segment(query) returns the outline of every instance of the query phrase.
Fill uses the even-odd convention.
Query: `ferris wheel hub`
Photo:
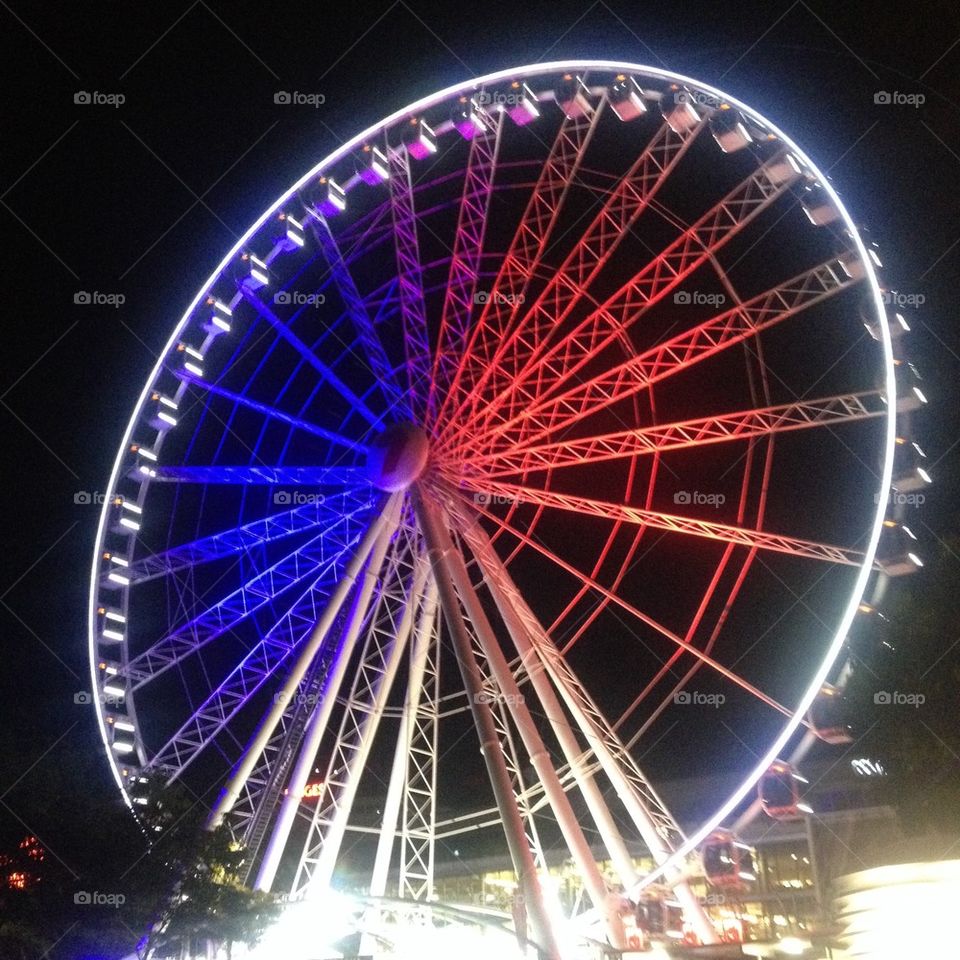
[[[381,490],[394,492],[408,488],[423,472],[427,463],[429,452],[429,444],[426,433],[417,425],[410,423],[399,423],[386,428],[369,446],[366,467],[370,481]]]

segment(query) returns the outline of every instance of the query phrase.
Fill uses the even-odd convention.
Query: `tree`
[[[208,942],[225,945],[229,956],[235,943],[254,945],[279,915],[282,906],[276,896],[248,889],[241,879],[247,853],[233,839],[225,826],[211,832],[205,828],[202,811],[177,788],[151,791],[142,819],[152,839],[150,857],[154,867],[144,872],[144,881],[155,904],[154,922],[140,953],[146,958],[180,945]]]

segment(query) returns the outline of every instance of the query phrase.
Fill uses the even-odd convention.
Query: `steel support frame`
[[[600,306],[560,338],[543,345],[499,395],[483,403],[487,415],[476,426],[476,433],[488,439],[503,433],[524,416],[524,411],[534,402],[553,392],[560,382],[568,380],[602,350],[621,337],[643,314],[707,261],[784,193],[800,175],[772,178],[771,171],[785,161],[781,153],[753,172]]]
[[[502,751],[490,707],[484,696],[482,677],[473,652],[472,641],[461,611],[460,602],[448,568],[449,549],[444,546],[442,521],[438,518],[435,506],[419,485],[415,484],[413,491],[414,506],[426,543],[434,575],[436,579],[445,622],[451,637],[476,728],[479,734],[481,749],[503,824],[504,831],[514,869],[533,929],[534,939],[549,960],[560,960],[561,954],[546,906],[543,892]]]
[[[436,582],[430,573],[410,647],[409,674],[380,830],[380,834],[370,884],[371,896],[385,896],[393,854],[399,836],[399,871],[397,895],[430,902],[433,895],[433,874],[436,831],[436,771],[438,726],[439,660],[438,600]],[[397,831],[402,811],[403,829]]]
[[[558,776],[548,749],[541,736],[471,580],[461,551],[457,549],[446,527],[440,526],[439,537],[449,573],[472,626],[476,645],[486,659],[493,687],[484,693],[511,717],[516,727],[528,758],[539,779],[567,846],[577,867],[594,908],[604,917],[606,932],[614,946],[623,948],[625,944],[623,928],[588,843]],[[501,740],[509,769],[512,764],[518,777],[519,769],[509,728],[504,717],[500,736],[507,736],[506,744]],[[534,837],[535,830],[527,799],[517,799],[521,810],[526,810]],[[519,780],[517,794],[523,792],[523,782]]]
[[[320,743],[325,733],[359,635],[367,618],[372,597],[380,582],[382,566],[390,545],[386,530],[374,544],[352,600],[330,670],[324,678],[322,689],[309,718],[295,764],[287,783],[286,793],[274,825],[256,880],[256,889],[267,891],[271,889],[296,816],[300,808],[303,791],[312,770]]]
[[[382,588],[376,602],[325,774],[323,799],[316,806],[310,823],[291,891],[292,897],[309,899],[329,888],[361,778],[397,671],[415,620],[428,570],[426,560],[407,550],[406,537],[401,537],[396,544],[382,579]]]
[[[371,523],[337,584],[328,604],[302,649],[273,705],[264,718],[211,810],[207,823],[208,829],[216,829],[236,802],[244,783],[251,773],[285,710],[286,705],[296,692],[348,595],[372,551],[387,544],[399,521],[400,494],[392,494],[385,502],[382,512]]]
[[[528,676],[542,669],[546,672],[609,780],[657,864],[663,864],[684,840],[682,832],[664,804],[547,634],[515,585],[485,534],[474,523],[469,530],[478,551],[475,556],[499,609],[520,620],[531,645],[525,663]],[[716,931],[687,882],[677,872],[668,878],[688,920],[704,943],[718,943]]]

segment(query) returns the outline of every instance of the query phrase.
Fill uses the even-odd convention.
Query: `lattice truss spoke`
[[[593,516],[645,525],[658,529],[809,558],[843,564],[860,565],[864,558],[862,551],[785,536],[761,530],[750,530],[733,525],[644,509],[625,505],[530,488],[502,482],[486,482],[483,490],[468,483],[467,488],[486,494]]]
[[[324,779],[324,796],[314,812],[293,885],[293,894],[304,894],[316,883],[322,890],[330,883],[365,763],[411,631],[426,578],[427,566],[412,537],[403,535],[396,540],[373,610]]]
[[[864,393],[802,401],[769,407],[609,433],[586,438],[527,446],[513,452],[473,458],[464,466],[468,473],[475,471],[486,478],[501,477],[533,470],[571,466],[583,466],[605,461],[765,436],[773,433],[818,427],[826,427],[881,416],[887,409],[878,390]]]
[[[473,432],[486,442],[508,430],[534,402],[542,402],[557,390],[558,385],[576,375],[593,357],[615,342],[652,307],[710,259],[764,210],[776,201],[798,177],[781,155],[760,167],[640,271],[637,275],[582,321],[543,344],[507,386],[486,406],[487,414]]]
[[[484,391],[495,394],[513,382],[547,336],[563,322],[587,292],[597,276],[669,177],[702,126],[698,123],[678,133],[664,122],[638,158],[607,197],[596,216],[530,307],[514,305],[513,317],[522,317],[522,322],[514,323],[509,335],[503,335],[484,371],[472,386],[477,395]],[[559,143],[565,146],[570,141],[565,137]]]
[[[524,298],[526,288],[543,255],[565,200],[598,124],[604,105],[603,101],[582,116],[566,117],[563,121],[532,192],[510,246],[502,261],[492,288],[487,295],[483,309],[475,321],[469,344],[451,385],[441,413],[441,422],[446,415],[451,423],[461,419],[466,404],[470,406],[472,419],[485,380],[502,357],[501,347],[517,308]]]
[[[906,319],[891,334],[868,249],[827,180],[786,136],[744,105],[662,71],[594,62],[484,77],[413,105],[324,160],[257,221],[196,298],[151,374],[119,450],[98,532],[91,588],[90,661],[101,737],[130,808],[148,801],[142,784],[183,785],[212,798],[208,828],[226,825],[245,850],[246,884],[299,899],[319,898],[348,874],[370,902],[436,902],[436,875],[456,836],[498,830],[541,955],[561,960],[544,842],[558,840],[578,877],[576,930],[619,949],[628,947],[621,911],[597,862],[609,862],[614,884],[635,894],[652,883],[682,906],[686,933],[713,944],[719,933],[693,890],[702,868],[695,853],[804,728],[815,734],[813,707],[869,579],[921,563],[899,515],[882,526],[886,493],[931,480],[901,417],[926,402],[905,352]],[[694,680],[731,692],[754,723],[731,734],[755,767],[703,822],[678,822],[653,775],[685,776],[683,754],[656,745],[698,721],[674,708]],[[784,504],[782,470],[821,446],[839,495],[811,522]],[[636,691],[573,666],[617,640],[620,626]],[[710,516],[675,494],[709,474],[740,494]],[[490,784],[473,809],[451,809],[454,755]],[[764,672],[762,658],[794,656],[801,637],[806,659],[795,684]],[[813,504],[822,475],[793,476],[789,503]],[[716,299],[673,309],[701,279]],[[640,843],[655,866],[641,871],[633,857]],[[814,578],[833,569],[829,589]]]
[[[273,604],[290,588],[312,582],[310,578],[320,570],[326,578],[333,575],[349,547],[356,542],[368,510],[365,506],[357,506],[347,512],[335,517],[326,529],[309,538],[305,543],[252,578],[236,590],[216,602],[130,660],[121,673],[135,689],[194,654],[256,612]]]
[[[494,117],[484,116],[485,129],[471,140],[447,282],[440,320],[440,327],[428,392],[427,424],[435,424],[439,405],[447,403],[455,389],[455,375],[459,363],[464,359],[470,335],[477,294],[477,284],[493,188],[501,136],[506,116],[501,112]]]
[[[422,263],[420,257],[414,194],[408,151],[388,145],[386,149],[389,160],[389,189],[395,241],[396,270],[404,338],[407,383],[413,411],[419,419],[425,414],[431,373],[431,348],[422,279]]]
[[[149,767],[169,771],[172,777],[178,776],[224,729],[229,722],[248,702],[251,696],[281,668],[295,649],[312,631],[347,552],[357,541],[356,536],[324,564],[314,557],[303,557],[311,562],[313,575],[305,577],[309,589],[299,594],[283,616],[250,650],[173,735],[152,757]],[[155,676],[157,671],[151,677],[141,680],[141,684]]]
[[[857,281],[844,270],[840,259],[831,259],[741,304],[735,306],[633,357],[612,365],[608,370],[556,391],[554,396],[532,402],[527,409],[524,442],[531,445],[569,428],[578,422],[658,382],[673,376],[750,338],[852,286]],[[498,448],[510,450],[515,444],[499,439]]]

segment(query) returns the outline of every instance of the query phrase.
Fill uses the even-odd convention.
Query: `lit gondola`
[[[758,783],[758,793],[764,812],[772,819],[784,821],[801,819],[805,813],[811,812],[810,807],[801,800],[801,788],[807,781],[802,777],[788,764],[782,761],[777,761],[763,774]]]
[[[850,744],[853,740],[853,729],[849,721],[849,704],[842,691],[829,683],[825,683],[811,705],[808,716],[810,726],[819,739],[828,744],[837,745]]]
[[[756,880],[751,848],[740,841],[730,831],[720,830],[713,833],[704,843],[701,854],[705,878],[712,886],[728,889],[744,889],[749,882]]]

